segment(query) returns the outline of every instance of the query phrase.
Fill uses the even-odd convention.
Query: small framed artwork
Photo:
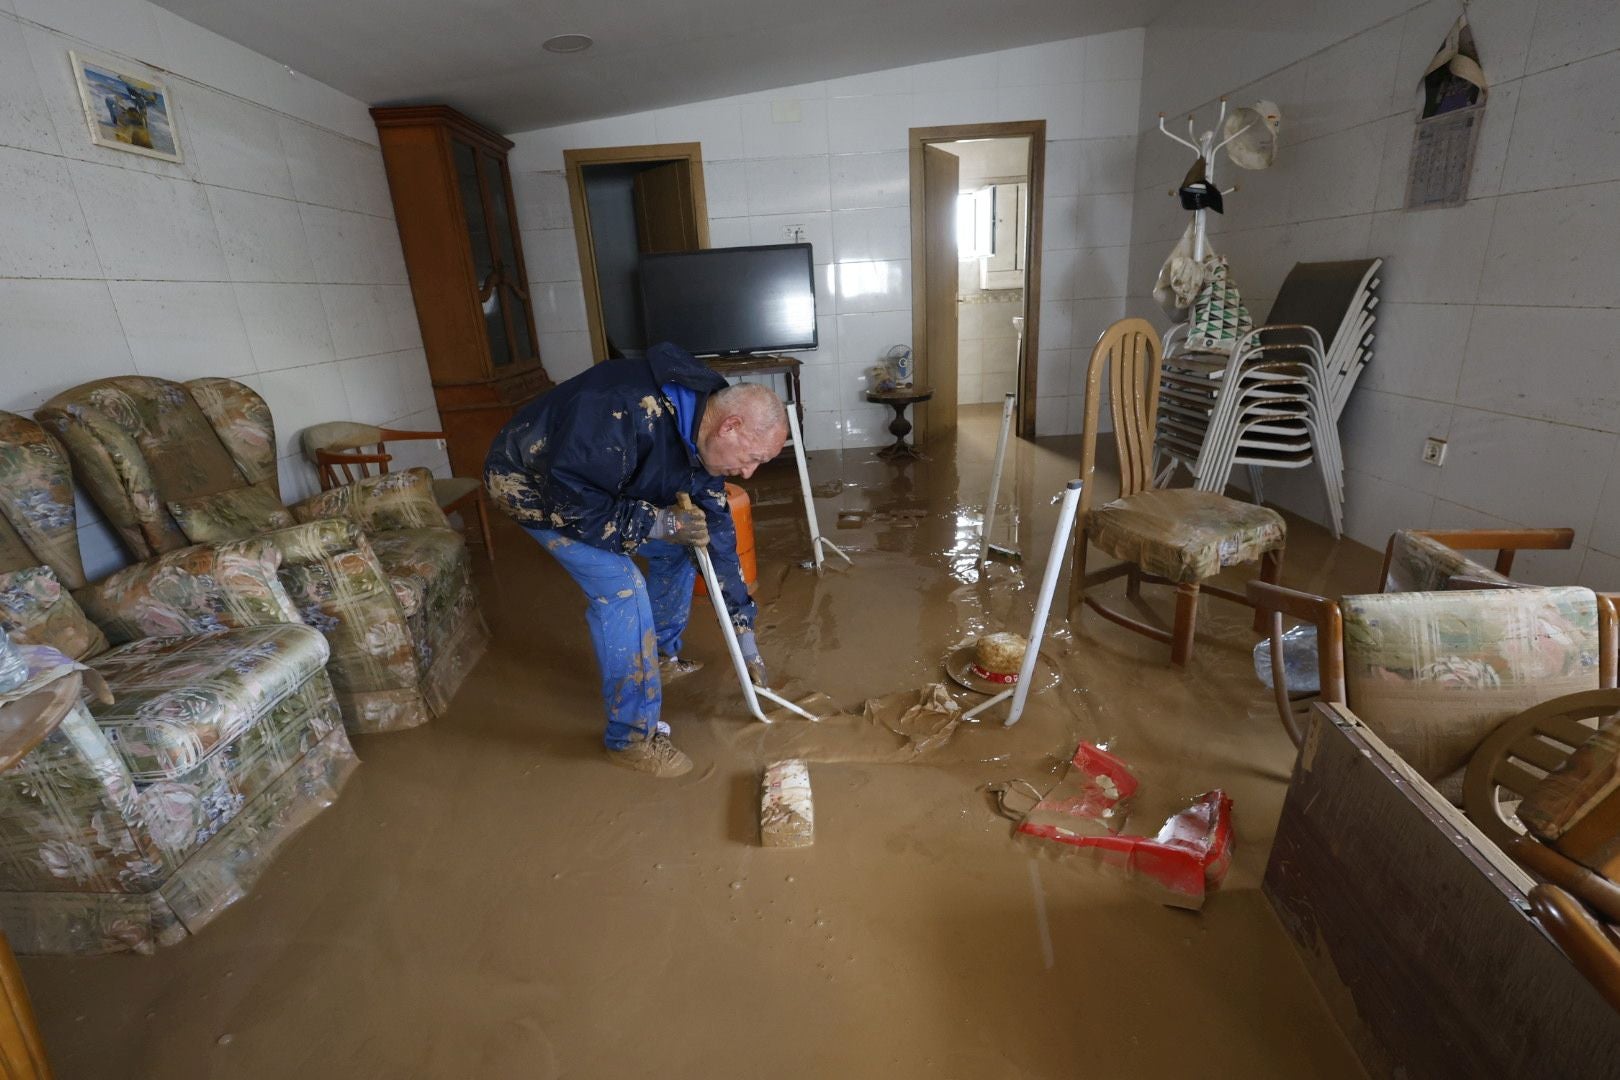
[[[69,52],[93,144],[174,162],[183,160],[169,92],[163,82],[117,70],[115,65]]]

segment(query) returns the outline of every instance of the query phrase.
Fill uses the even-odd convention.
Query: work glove
[[[703,546],[710,541],[705,511],[700,508],[665,507],[656,511],[653,526],[649,533],[649,538],[687,546]]]
[[[768,687],[768,673],[764,662],[760,654],[754,632],[750,630],[739,632],[738,641],[753,683],[758,686]]]

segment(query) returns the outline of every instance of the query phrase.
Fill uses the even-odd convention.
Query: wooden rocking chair
[[[1193,650],[1198,599],[1201,591],[1252,607],[1245,595],[1205,583],[1227,566],[1259,560],[1261,581],[1278,582],[1286,540],[1284,520],[1273,510],[1197,489],[1154,489],[1152,467],[1159,394],[1160,340],[1148,321],[1130,317],[1112,324],[1094,346],[1087,375],[1081,467],[1082,493],[1078,512],[1069,601],[1071,619],[1084,603],[1112,622],[1171,645],[1171,663],[1185,666]],[[1176,586],[1177,603],[1173,630],[1167,631],[1103,605],[1088,589],[1119,576],[1127,577],[1126,596],[1135,601],[1143,582]],[[1110,368],[1110,400],[1120,472],[1121,497],[1101,507],[1092,508],[1103,371]],[[1086,572],[1088,542],[1121,562],[1102,571]],[[1257,615],[1255,631],[1264,629]]]

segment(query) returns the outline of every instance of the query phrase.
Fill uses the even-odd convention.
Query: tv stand
[[[787,385],[786,403],[797,410],[801,430],[803,426],[805,412],[802,401],[800,378],[801,361],[793,356],[769,354],[745,354],[706,358],[704,362],[710,369],[728,377],[746,375],[766,375],[781,374],[785,376]]]

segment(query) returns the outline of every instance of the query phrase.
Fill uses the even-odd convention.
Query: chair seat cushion
[[[148,638],[93,657],[88,663],[104,677],[116,701],[110,705],[92,705],[91,714],[123,757],[137,785],[175,778],[248,730],[324,666],[329,654],[324,636],[303,624],[277,623],[180,637]]]
[[[1177,488],[1146,491],[1121,498],[1091,511],[1085,520],[1088,540],[1110,556],[1137,564],[1148,573],[1180,583],[1201,581],[1216,575],[1224,567],[1257,560],[1267,552],[1284,547],[1285,523],[1276,511],[1202,490]]]
[[[441,508],[447,508],[470,493],[479,490],[483,485],[479,479],[467,477],[451,477],[449,478],[434,478],[432,484],[435,499]]]

